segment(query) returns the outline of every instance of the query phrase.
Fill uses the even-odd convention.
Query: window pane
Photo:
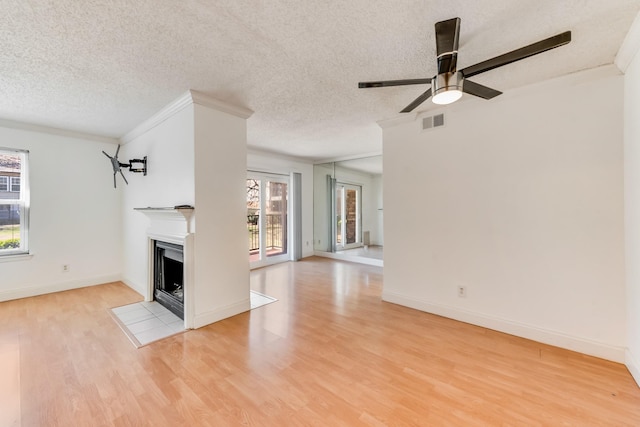
[[[260,192],[261,194],[260,180],[248,178],[247,181],[247,224],[249,244],[249,258],[250,262],[258,261],[261,258],[260,253]]]
[[[11,177],[11,192],[20,192],[20,177]]]
[[[28,234],[28,188],[23,186],[28,186],[27,163],[27,151],[4,149],[0,148],[0,255],[12,255],[28,252],[27,238]]]
[[[266,253],[267,257],[286,254],[287,252],[287,214],[288,210],[287,203],[287,183],[271,181],[267,181],[266,186],[266,199],[265,203],[266,213]]]
[[[0,204],[0,250],[4,250],[19,249],[20,247],[21,228],[20,223],[20,204]]]
[[[357,231],[356,227],[357,219],[357,195],[356,190],[350,189],[346,189],[345,194],[345,203],[346,207],[345,212],[346,230],[346,243],[349,244],[357,242]]]

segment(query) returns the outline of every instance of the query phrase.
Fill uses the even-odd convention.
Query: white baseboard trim
[[[572,336],[559,332],[545,329],[509,320],[440,304],[431,303],[391,292],[383,292],[381,300],[426,312],[494,330],[554,346],[620,363],[625,363],[625,349],[600,342]]]
[[[244,312],[249,311],[251,308],[250,297],[246,298],[246,299],[236,303],[214,309],[216,310],[194,315],[192,329],[197,329]]]
[[[144,297],[146,296],[146,286],[142,285],[141,285],[130,279],[123,277],[121,280],[123,283],[139,294]]]
[[[0,291],[0,302],[24,298],[81,288],[119,281],[121,280],[121,275],[109,275],[107,276],[103,276],[56,283],[51,284],[31,286],[8,290]]]
[[[627,348],[625,352],[625,364],[630,372],[632,376],[640,388],[640,359],[636,358],[634,354]]]
[[[345,261],[358,263],[368,265],[383,267],[383,260],[358,256],[339,254],[329,252],[315,251],[314,254],[316,256]]]

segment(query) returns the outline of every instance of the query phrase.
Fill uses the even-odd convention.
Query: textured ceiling
[[[0,8],[0,118],[118,138],[191,88],[256,112],[248,121],[248,142],[251,147],[315,159],[349,156],[381,150],[381,131],[374,121],[397,116],[397,112],[427,88],[420,86],[357,90],[357,81],[431,77],[436,73],[434,22],[458,16],[462,19],[458,65],[463,67],[570,29],[574,39],[568,46],[477,76],[474,81],[505,91],[523,85],[606,64],[611,64],[640,6],[640,0],[549,0],[527,1],[501,0],[384,0],[316,1],[278,0],[245,2],[234,0],[55,0],[2,0]],[[418,111],[433,107],[428,100]]]

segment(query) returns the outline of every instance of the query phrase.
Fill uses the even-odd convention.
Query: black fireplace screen
[[[165,242],[156,241],[154,253],[155,255],[154,270],[154,299],[178,316],[184,320],[184,283],[183,279],[184,269],[183,265],[184,261],[183,248],[182,246]]]

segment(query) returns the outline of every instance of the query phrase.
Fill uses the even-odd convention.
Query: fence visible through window
[[[275,250],[281,254],[285,248],[284,242],[286,234],[286,230],[287,218],[285,214],[266,214],[265,241],[265,247],[268,252]],[[260,218],[260,214],[249,214],[247,217],[247,224],[249,240],[249,251],[257,251],[260,247],[260,229],[259,231]]]

